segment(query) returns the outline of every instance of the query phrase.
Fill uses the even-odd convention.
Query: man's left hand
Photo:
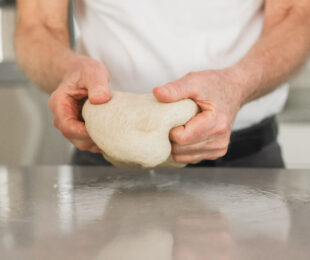
[[[180,79],[169,83],[161,87],[154,88],[153,92],[155,97],[161,102],[174,102],[188,98],[192,99],[199,107],[201,111],[184,126],[180,126],[175,128],[170,131],[170,139],[172,143],[172,154],[175,161],[181,163],[196,163],[202,160],[215,160],[223,156],[227,153],[233,122],[241,106],[241,86],[229,70],[220,70],[218,71],[211,71],[193,72],[186,75]]]

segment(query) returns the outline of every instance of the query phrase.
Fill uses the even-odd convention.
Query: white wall
[[[284,158],[287,168],[305,168],[310,169],[310,124],[297,124],[281,123],[280,128],[279,141],[281,145]]]
[[[290,114],[284,121],[280,122],[280,130],[279,141],[282,147],[284,158],[288,168],[306,168],[310,169],[310,61],[309,63],[295,76],[291,82],[291,92],[289,96],[289,101],[283,113]]]

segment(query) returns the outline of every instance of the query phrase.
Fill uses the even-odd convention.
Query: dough
[[[93,105],[87,100],[83,106],[82,115],[85,121],[86,127],[89,134],[92,139],[104,153],[106,159],[116,166],[129,166],[150,168],[158,166],[167,167],[183,166],[174,162],[170,156],[171,152],[171,144],[169,140],[169,131],[176,126],[183,125],[197,113],[198,108],[194,101],[187,99],[172,103],[164,103],[158,102],[152,94],[135,94],[123,92],[112,92],[112,98],[108,103],[100,105]]]

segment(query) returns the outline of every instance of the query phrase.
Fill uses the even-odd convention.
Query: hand
[[[52,94],[49,101],[49,107],[54,115],[54,126],[59,129],[66,138],[79,149],[83,151],[87,150],[94,153],[102,152],[90,138],[87,132],[84,122],[79,120],[81,107],[81,100],[87,96],[92,104],[101,104],[106,102],[112,97],[108,86],[109,80],[109,75],[107,69],[100,63],[88,57],[81,57],[69,73],[65,77],[58,87]]]
[[[182,99],[189,98],[195,101],[201,111],[184,126],[180,126],[175,128],[170,131],[170,139],[172,143],[172,155],[175,161],[181,163],[195,163],[204,160],[214,160],[224,156],[227,152],[233,123],[236,115],[241,106],[241,89],[232,72],[231,71],[206,71],[190,73],[178,80],[169,83],[161,87],[154,88],[153,92],[155,97],[161,102],[175,102]]]

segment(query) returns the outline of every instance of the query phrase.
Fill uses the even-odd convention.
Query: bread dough
[[[176,126],[183,125],[197,113],[198,108],[194,101],[186,99],[173,103],[164,103],[158,102],[152,94],[135,94],[123,92],[113,92],[111,100],[107,103],[100,105],[93,105],[87,100],[83,106],[82,115],[85,121],[86,128],[91,138],[104,153],[106,159],[116,166],[127,166],[150,168],[158,166],[167,167],[175,167],[181,165],[174,162],[170,156],[171,152],[171,144],[169,140],[169,131]]]

